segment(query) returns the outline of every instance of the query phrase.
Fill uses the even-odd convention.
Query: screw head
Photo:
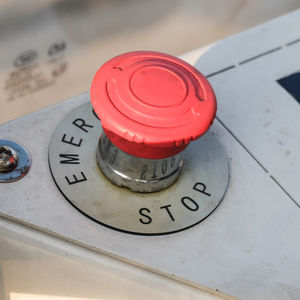
[[[1,147],[0,145],[0,172],[8,172],[12,170],[17,166],[18,162],[18,156],[14,149],[8,146],[6,146],[2,145]]]

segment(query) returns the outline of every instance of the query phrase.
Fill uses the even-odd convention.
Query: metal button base
[[[171,157],[163,159],[146,159],[130,155],[124,152],[111,143],[111,142],[103,132],[100,139],[97,150],[97,160],[100,167],[105,176],[112,182],[118,186],[122,187],[126,187],[135,192],[141,192],[148,193],[162,190],[174,183],[178,176],[183,163],[183,152]]]
[[[79,107],[66,116],[56,128],[50,141],[49,154],[49,163],[52,175],[60,191],[68,201],[87,217],[107,227],[123,232],[142,235],[159,235],[177,232],[191,227],[200,222],[213,212],[220,203],[227,189],[229,178],[229,169],[226,152],[213,133],[209,132],[198,140],[191,143],[184,152],[184,162],[180,171],[180,175],[172,185],[165,189],[158,192],[148,193],[136,193],[127,188],[118,187],[105,177],[99,167],[96,156],[100,136],[103,133],[100,122],[95,116],[90,103]]]

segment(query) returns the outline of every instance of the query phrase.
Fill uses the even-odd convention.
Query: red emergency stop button
[[[214,120],[217,106],[215,96],[211,86],[204,76],[196,69],[187,63],[175,57],[157,52],[139,51],[120,55],[106,62],[96,73],[91,88],[91,100],[95,111],[101,120],[102,126],[106,135],[113,144],[123,151],[134,156],[150,159],[159,159],[172,156],[182,151],[191,141],[196,139],[206,132]]]

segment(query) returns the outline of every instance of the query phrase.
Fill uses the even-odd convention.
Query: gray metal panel
[[[11,139],[24,145],[32,155],[32,169],[22,180],[0,186],[0,208],[1,214],[36,227],[88,247],[120,256],[137,264],[141,264],[247,299],[291,299],[299,297],[300,259],[299,253],[300,237],[300,211],[298,205],[300,196],[299,185],[299,105],[275,80],[299,70],[299,43],[300,11],[291,14],[186,56],[188,60],[193,61],[209,79],[215,89],[219,102],[218,117],[220,121],[215,121],[212,130],[226,150],[230,160],[230,182],[226,196],[216,211],[199,225],[188,230],[173,235],[154,237],[135,236],[113,231],[95,223],[82,215],[65,201],[52,180],[48,167],[47,154],[50,137],[58,122],[75,107],[86,101],[83,95],[37,113],[1,126],[0,131],[1,138]]]

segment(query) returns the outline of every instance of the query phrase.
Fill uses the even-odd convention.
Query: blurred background
[[[120,53],[136,50],[154,50],[176,55],[180,55],[251,27],[300,7],[300,0],[140,0],[12,0],[0,1],[0,43],[1,47],[0,58],[0,124],[89,90],[92,78],[96,71],[106,60]]]

